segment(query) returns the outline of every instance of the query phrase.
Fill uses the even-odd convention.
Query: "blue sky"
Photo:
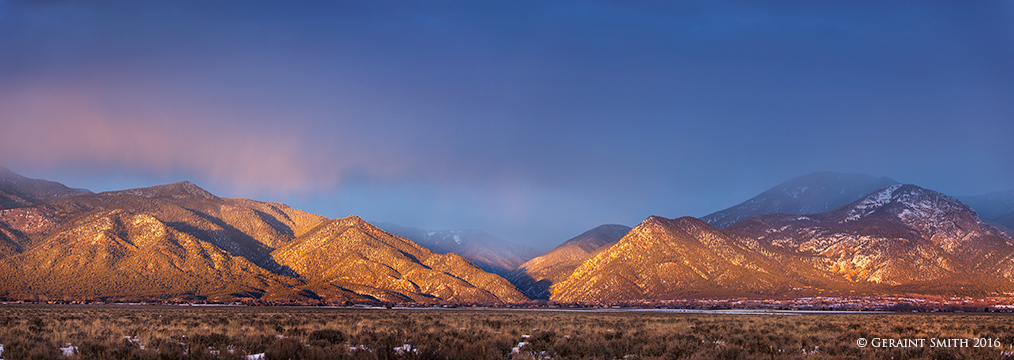
[[[887,176],[957,196],[1014,189],[1014,3],[1007,1],[949,2],[650,2],[642,3],[586,1],[536,2],[237,2],[0,1],[0,163],[24,175],[100,191],[190,180],[219,195],[280,202],[334,218],[356,213],[366,219],[434,229],[480,228],[508,239],[545,249],[602,223],[635,225],[649,215],[700,216],[731,206],[791,177],[823,170]]]

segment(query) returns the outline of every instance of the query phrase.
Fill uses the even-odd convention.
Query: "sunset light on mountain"
[[[670,2],[562,1],[62,1],[0,0],[0,359],[413,359],[1010,358],[1014,352],[1014,261],[1014,1],[798,2],[739,1]]]

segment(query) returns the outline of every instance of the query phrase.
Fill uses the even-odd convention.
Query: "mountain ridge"
[[[702,296],[793,297],[818,295],[841,296],[861,294],[878,296],[905,293],[944,295],[984,296],[1014,290],[1014,239],[978,217],[972,209],[955,198],[910,184],[898,184],[881,189],[853,202],[827,212],[803,215],[776,213],[752,217],[725,229],[718,229],[698,220],[686,217],[671,219],[654,216],[647,218],[616,244],[586,261],[566,280],[555,286],[550,300],[587,303],[661,300]]]
[[[60,183],[46,180],[28,178],[15,173],[6,167],[0,166],[0,209],[26,206],[44,202],[52,201],[63,197],[86,194],[92,194],[87,190],[70,188]]]
[[[140,188],[64,196],[0,210],[0,299],[33,296],[68,298],[257,299],[271,301],[474,303],[523,303],[531,299],[583,303],[611,303],[725,297],[886,296],[911,293],[946,296],[984,296],[1014,292],[1014,239],[1002,225],[995,225],[959,199],[911,184],[890,184],[828,211],[807,214],[769,213],[750,217],[721,229],[699,218],[650,216],[635,227],[600,225],[524,262],[503,277],[486,271],[474,260],[450,251],[444,254],[354,216],[333,219],[295,209],[283,204],[219,197],[189,181]],[[439,232],[414,229],[434,238],[430,247],[464,245],[486,233],[459,230]],[[1003,213],[1003,202],[991,214]]]
[[[802,216],[797,215],[775,214],[759,217],[732,227],[730,231],[751,234],[759,241],[823,270],[847,277],[851,281],[859,280],[877,284],[900,285],[953,278],[965,278],[983,280],[982,276],[1000,275],[1011,281],[1009,259],[1014,250],[1010,236],[981,220],[970,207],[953,198],[937,192],[909,184],[888,187],[850,204],[829,212]]]
[[[719,228],[726,228],[753,216],[775,213],[806,214],[829,211],[852,202],[882,188],[897,184],[895,180],[885,177],[878,178],[868,174],[848,174],[824,171],[799,176],[781,183],[752,198],[732,207],[701,217],[702,220]]]
[[[457,255],[437,255],[408,240],[391,235],[355,216],[333,220],[280,204],[218,197],[194,184],[186,181],[149,187],[65,197],[50,202],[0,210],[0,297],[10,298],[28,294],[55,297],[87,298],[106,297],[142,297],[200,299],[226,299],[233,298],[353,301],[406,301],[479,303],[520,302],[528,300],[502,277],[486,273]],[[378,269],[402,269],[387,279],[407,285],[393,288],[387,283],[342,282],[340,278],[366,279]],[[306,263],[331,264],[330,274],[321,267],[310,269]],[[350,256],[360,256],[353,266],[338,267]],[[339,268],[347,270],[339,277],[334,271]],[[341,241],[347,246],[334,247]]]

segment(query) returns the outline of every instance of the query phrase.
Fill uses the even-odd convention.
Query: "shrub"
[[[15,340],[4,345],[3,357],[6,359],[31,360],[44,360],[59,359],[63,358],[62,353],[59,349],[50,344],[32,340]]]
[[[305,347],[297,340],[289,338],[285,338],[275,342],[271,347],[269,347],[265,353],[265,360],[299,360],[304,359],[303,352]]]
[[[308,340],[313,341],[321,341],[326,342],[332,345],[343,344],[346,340],[345,334],[338,330],[332,329],[319,329],[311,332],[308,337]]]

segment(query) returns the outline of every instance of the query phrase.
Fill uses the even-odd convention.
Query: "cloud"
[[[11,164],[15,163],[48,168],[115,168],[138,172],[163,175],[182,173],[247,190],[270,190],[274,192],[308,191],[323,186],[332,186],[340,180],[344,169],[353,166],[353,162],[318,155],[326,152],[326,146],[317,146],[304,142],[299,130],[279,124],[251,123],[220,114],[202,113],[199,108],[183,111],[148,105],[123,105],[64,83],[59,87],[35,87],[3,92],[0,98],[0,122],[4,130],[0,135],[0,162]]]
[[[557,239],[569,237],[599,222],[635,223],[649,215],[702,215],[732,205],[790,177],[820,170],[873,173],[955,194],[1007,189],[1012,175],[1011,68],[1009,11],[995,11],[995,5],[880,6],[828,4],[759,5],[743,1],[629,6],[589,1],[438,4],[255,1],[241,6],[228,2],[0,2],[0,163],[16,169],[46,168],[84,177],[108,174],[147,181],[186,179],[245,198],[268,195],[282,202],[306,196],[304,209],[337,217],[353,213],[373,219],[441,227],[480,227],[512,239]]]

